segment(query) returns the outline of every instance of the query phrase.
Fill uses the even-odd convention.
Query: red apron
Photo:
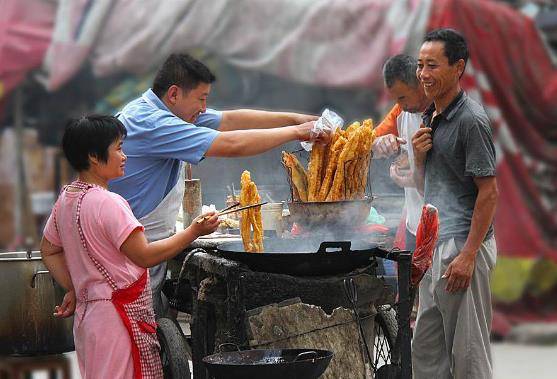
[[[156,333],[156,325],[152,301],[148,270],[146,269],[137,281],[124,288],[118,288],[115,282],[103,265],[90,254],[83,232],[80,221],[80,211],[83,198],[94,185],[76,180],[70,186],[83,190],[77,201],[76,221],[82,245],[93,263],[106,280],[113,290],[111,299],[104,299],[113,303],[128,332],[131,341],[134,370],[134,379],[163,379],[162,365],[159,352],[160,348]],[[99,300],[100,299],[90,300],[85,299],[85,303]]]

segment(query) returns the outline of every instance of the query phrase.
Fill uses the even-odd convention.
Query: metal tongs
[[[239,205],[241,203],[236,203],[224,209],[217,212],[217,215],[220,216],[232,213],[235,213],[243,210],[252,208],[264,205],[268,203],[269,202],[260,202],[262,203],[253,204],[241,207],[235,209],[231,209]],[[196,221],[197,224],[200,224],[204,222],[212,216],[206,216]]]

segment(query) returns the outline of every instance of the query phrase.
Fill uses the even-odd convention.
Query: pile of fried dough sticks
[[[313,144],[307,171],[295,155],[287,152],[282,151],[282,161],[290,178],[294,201],[310,202],[323,201],[334,201],[360,199],[364,199],[366,189],[372,144],[375,137],[372,119],[366,119],[361,123],[357,121],[353,123],[344,130],[338,128],[333,135],[328,145]]]

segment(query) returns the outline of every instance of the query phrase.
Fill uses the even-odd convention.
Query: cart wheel
[[[389,305],[384,305],[377,308],[378,312],[375,316],[375,324],[374,328],[375,334],[374,346],[373,369],[377,378],[396,378],[396,376],[391,376],[397,369],[400,373],[400,368],[398,367],[399,361],[398,357],[393,357],[392,351],[396,343],[398,329],[398,325],[396,315],[396,311]]]
[[[188,361],[191,357],[190,349],[188,347],[185,337],[176,321],[168,318],[160,318],[156,320],[158,325],[157,334],[161,349],[160,354],[165,379],[169,379],[190,378],[191,376]]]

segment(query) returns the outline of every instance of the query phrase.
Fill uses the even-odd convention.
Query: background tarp
[[[3,103],[8,93],[16,87],[25,77],[28,71],[41,65],[46,51],[50,43],[56,10],[55,5],[51,3],[39,0],[0,0],[0,104]]]
[[[71,78],[89,55],[96,75],[105,76],[120,71],[144,72],[161,63],[170,53],[199,47],[215,53],[237,67],[263,71],[299,82],[323,86],[381,87],[381,67],[387,57],[406,48],[415,49],[423,34],[428,17],[430,0],[414,1],[370,0],[300,0],[296,1],[274,0],[270,1],[250,0],[196,0],[167,2],[162,6],[159,0],[143,0],[139,8],[135,2],[115,1],[90,2],[85,0],[61,0],[59,8],[56,26],[45,64],[48,74],[48,88],[55,89]]]

